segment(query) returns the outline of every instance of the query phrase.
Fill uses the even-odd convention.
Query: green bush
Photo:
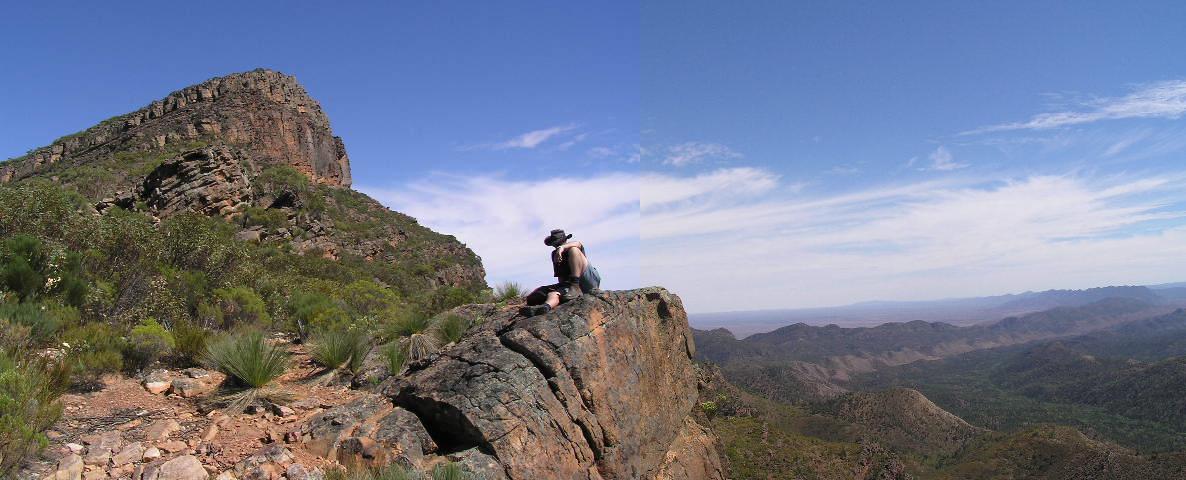
[[[62,368],[38,358],[15,358],[6,352],[0,352],[0,478],[10,478],[26,458],[39,452],[49,444],[44,432],[56,422],[62,413],[62,407],[58,399],[66,384],[66,377]]]
[[[206,360],[211,367],[223,372],[240,385],[252,389],[260,389],[285,373],[289,364],[289,355],[282,347],[269,343],[262,332],[256,331],[230,333],[208,344]]]
[[[149,318],[132,328],[124,351],[125,365],[129,370],[138,371],[150,366],[172,351],[176,346],[174,336],[153,318]]]
[[[307,338],[311,332],[326,329],[347,323],[349,319],[346,313],[337,302],[325,295],[315,292],[298,291],[291,296],[286,305],[291,319],[295,324],[293,329],[303,338]]]
[[[209,331],[198,326],[187,320],[182,319],[174,322],[172,333],[175,343],[174,351],[177,362],[183,366],[192,366],[200,363],[206,351],[206,347],[209,336]]]
[[[68,307],[53,307],[30,302],[18,304],[0,304],[0,320],[5,320],[11,323],[28,327],[31,340],[38,343],[43,343],[49,339],[67,322],[76,321],[77,317],[77,311]]]
[[[394,307],[398,304],[399,298],[392,290],[370,280],[355,280],[342,289],[341,296],[351,314],[356,317],[378,314]]]
[[[219,288],[213,291],[215,302],[214,316],[215,324],[224,329],[246,326],[255,327],[260,327],[270,322],[270,317],[267,311],[266,305],[260,296],[250,288],[246,287]]]
[[[456,314],[448,313],[437,317],[433,324],[432,330],[435,335],[442,344],[454,343],[460,340],[469,327],[469,321],[461,316]]]
[[[260,226],[271,229],[281,228],[288,225],[288,219],[287,214],[284,210],[278,209],[270,209],[258,207],[248,207],[242,214],[242,224],[245,226]]]
[[[31,329],[27,326],[10,322],[6,319],[0,318],[0,352],[23,352],[32,346],[32,338]]]
[[[0,280],[5,288],[16,293],[22,301],[36,297],[46,286],[46,274],[49,268],[49,255],[38,238],[27,235],[16,235],[5,240],[0,248]]]
[[[345,369],[356,376],[360,371],[366,356],[370,350],[369,338],[364,330],[352,328],[335,328],[317,333],[311,340],[312,346],[310,353],[314,361],[328,370]]]
[[[112,326],[101,323],[91,323],[66,330],[61,337],[65,355],[64,360],[70,367],[74,386],[86,390],[97,388],[102,385],[101,377],[105,374],[118,372],[124,368],[122,352],[126,349],[126,344],[121,334]]]
[[[393,341],[382,348],[380,352],[385,362],[385,365],[390,375],[395,376],[399,375],[402,371],[407,361],[408,357],[407,350],[397,341]]]
[[[506,281],[496,287],[494,295],[496,302],[505,302],[521,298],[524,291],[520,284],[510,281]]]

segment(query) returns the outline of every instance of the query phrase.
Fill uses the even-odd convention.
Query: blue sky
[[[877,299],[926,299],[1047,289],[1181,281],[1186,267],[1186,57],[1176,54],[1186,43],[1186,7],[1176,2],[1144,2],[1139,8],[1102,2],[955,4],[951,2],[718,2],[673,0],[575,5],[552,2],[358,3],[345,6],[308,2],[241,5],[217,2],[166,8],[150,3],[9,6],[0,20],[0,61],[11,68],[0,80],[6,99],[0,110],[0,156],[9,157],[212,76],[264,66],[295,75],[324,106],[352,157],[355,187],[441,231],[456,235],[482,255],[492,283],[512,279],[531,286],[550,281],[541,238],[549,228],[565,227],[586,242],[610,289],[661,283],[682,296],[691,312],[810,307]]]
[[[1186,45],[1186,6],[1177,1],[1106,5],[1102,2],[690,2],[644,2],[641,48],[643,169],[671,181],[666,187],[642,190],[643,281],[664,284],[684,295],[693,310],[734,310],[832,305],[872,299],[920,299],[1181,280],[1186,263],[1183,213],[1186,208],[1186,57],[1171,53]]]
[[[638,285],[638,196],[636,179],[639,136],[639,8],[631,2],[579,5],[545,1],[495,2],[214,2],[165,5],[158,2],[24,2],[6,6],[0,20],[0,63],[8,67],[0,82],[4,95],[0,113],[0,159],[14,156],[114,115],[136,109],[172,91],[218,75],[266,66],[295,76],[323,106],[351,156],[355,187],[443,232],[457,235],[484,258],[492,284],[509,278],[532,285],[553,281],[542,239],[551,228],[567,228],[594,244],[589,252],[607,271],[607,287],[626,288]],[[597,176],[597,199],[563,192],[565,178]],[[628,194],[606,197],[626,187]],[[578,207],[558,208],[565,201]]]

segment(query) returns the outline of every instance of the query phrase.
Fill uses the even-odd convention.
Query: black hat
[[[556,247],[566,242],[573,235],[569,234],[565,234],[564,230],[560,229],[555,229],[550,232],[549,237],[546,237],[544,241],[545,245],[552,247]]]

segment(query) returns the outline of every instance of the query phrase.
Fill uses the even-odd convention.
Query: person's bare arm
[[[579,241],[573,241],[561,245],[556,248],[558,258],[563,258],[563,254],[566,249],[571,248],[582,248],[583,244]]]

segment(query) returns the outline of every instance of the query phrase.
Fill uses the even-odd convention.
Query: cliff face
[[[216,138],[223,142],[243,147],[260,165],[290,165],[320,184],[347,187],[351,184],[349,160],[341,139],[333,135],[327,117],[319,105],[292,76],[262,69],[212,79],[174,92],[137,111],[114,117],[82,132],[59,139],[51,145],[33,150],[27,155],[0,166],[0,181],[17,180],[64,167],[84,165],[127,151],[147,151],[202,138]]]
[[[397,459],[414,464],[430,464],[434,458],[447,457],[493,479],[718,479],[725,478],[712,433],[696,423],[690,415],[698,395],[698,381],[693,363],[694,345],[680,299],[659,287],[586,296],[543,316],[526,318],[493,306],[470,306],[457,313],[484,318],[482,324],[436,356],[411,367],[411,372],[383,386],[383,394],[331,412],[310,424],[308,441],[319,453],[347,461],[356,454],[369,461]],[[358,450],[356,445],[370,445],[369,453]]]

